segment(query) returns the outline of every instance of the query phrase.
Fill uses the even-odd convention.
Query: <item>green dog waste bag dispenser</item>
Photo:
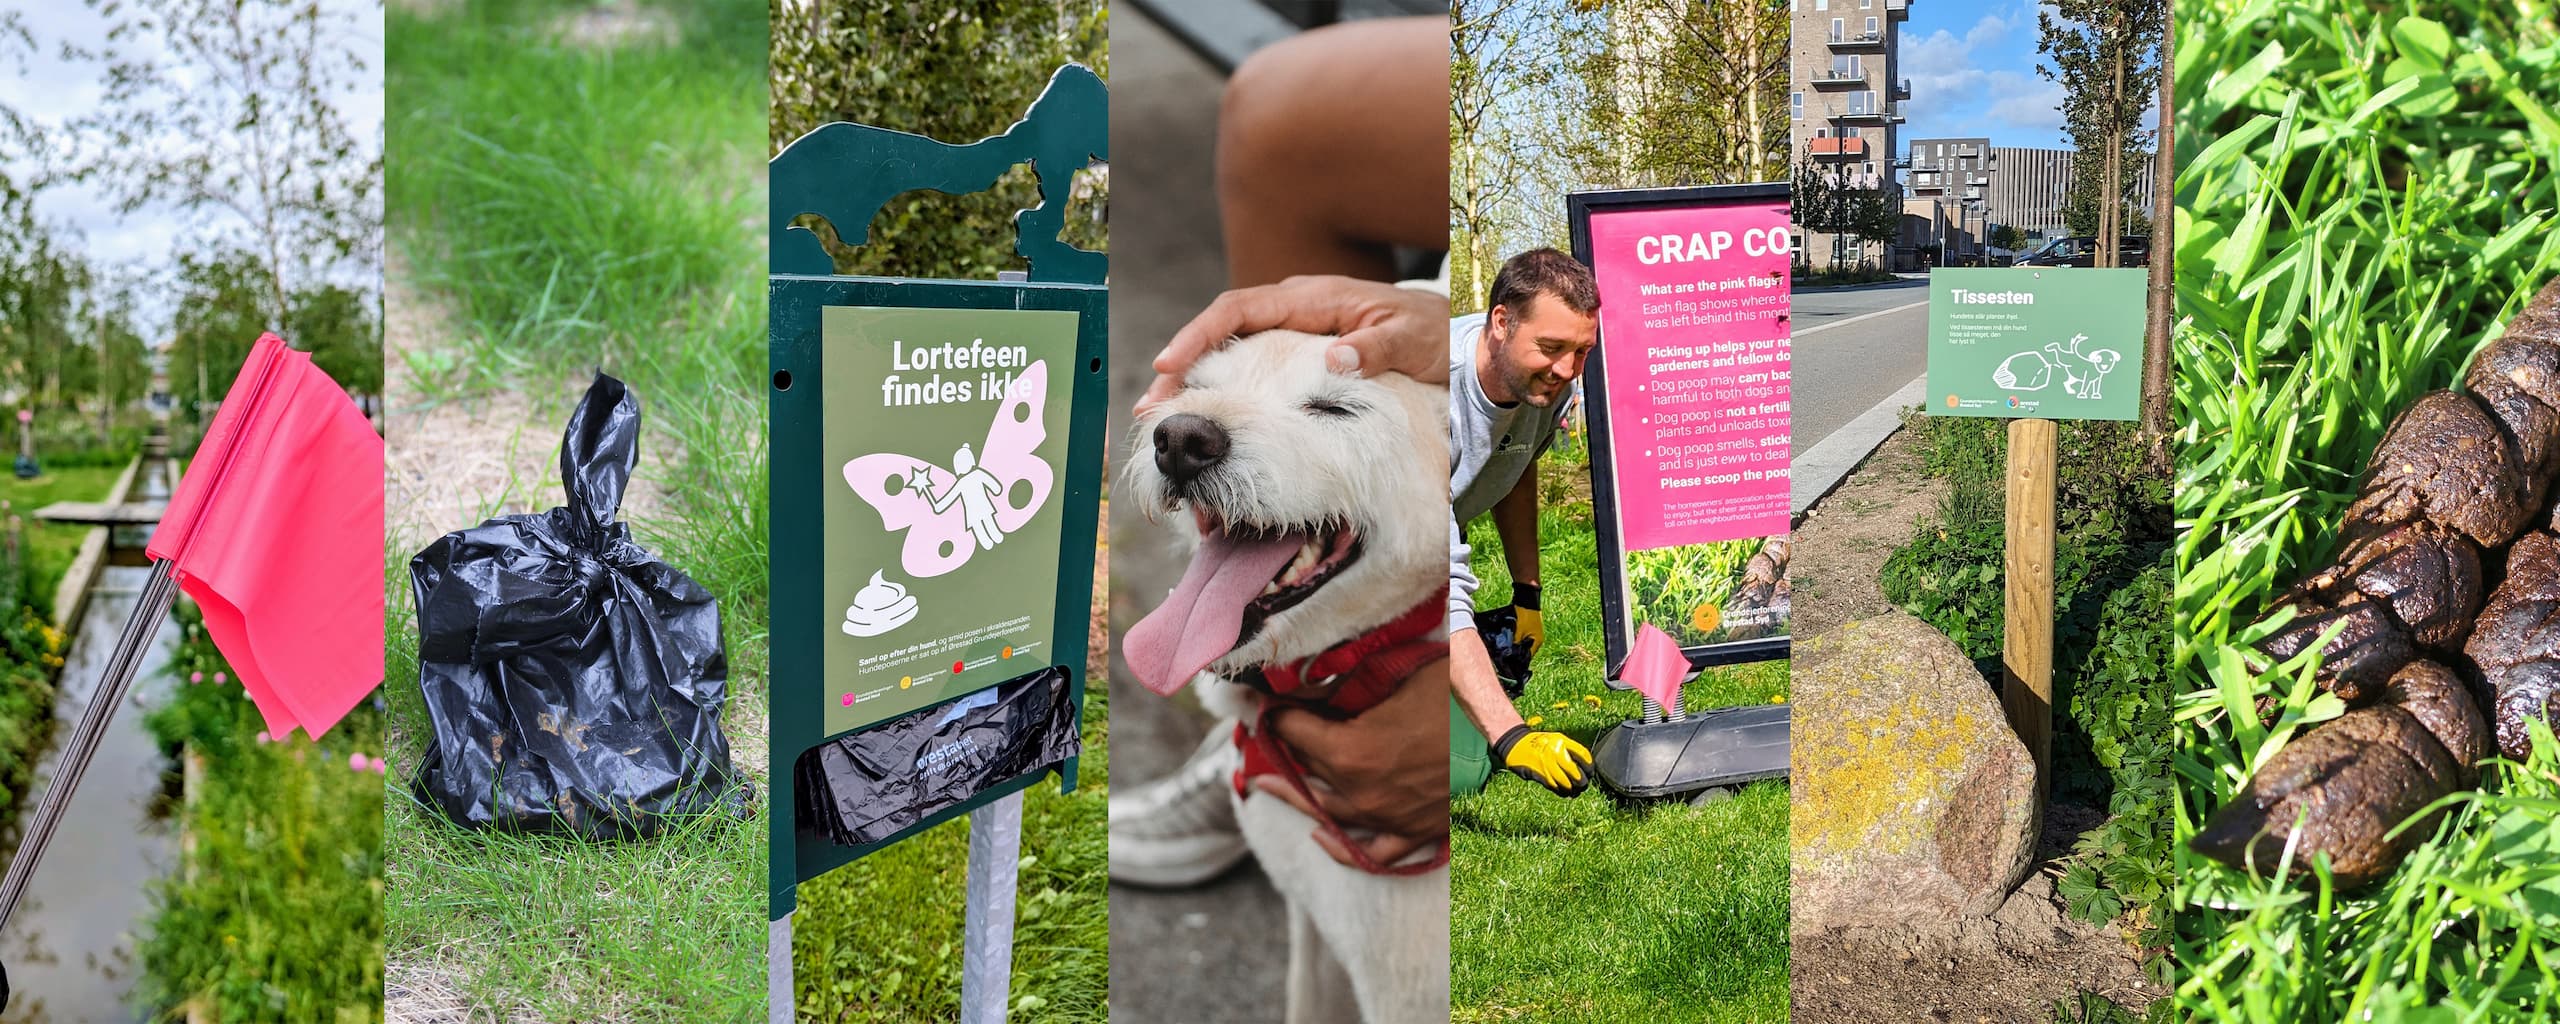
[[[964,146],[848,122],[824,125],[793,142],[771,161],[770,358],[772,749],[770,913],[780,923],[795,909],[797,885],[928,828],[1026,789],[1055,772],[1067,790],[1075,785],[1105,431],[1106,257],[1060,241],[1075,173],[1107,157],[1107,96],[1093,72],[1074,65],[1059,70],[1023,119],[1001,135]],[[815,227],[822,220],[846,246],[863,244],[875,213],[906,191],[981,192],[1023,163],[1039,178],[1039,204],[1015,215],[1015,248],[1031,270],[996,282],[841,276]],[[978,880],[973,866],[971,945],[978,944]],[[1009,874],[1004,875],[1004,927],[1009,935]]]

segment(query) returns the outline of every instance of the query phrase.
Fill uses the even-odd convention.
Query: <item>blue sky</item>
[[[1899,46],[1899,73],[1912,83],[1912,97],[1904,108],[1908,118],[1901,139],[1988,136],[1994,146],[2070,148],[2061,131],[2061,86],[2037,74],[2037,4],[2012,0],[1910,0],[1910,18],[1903,24]]]

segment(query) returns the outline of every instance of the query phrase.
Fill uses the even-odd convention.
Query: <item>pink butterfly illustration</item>
[[[1026,526],[1050,494],[1054,480],[1053,468],[1036,454],[1046,435],[1043,416],[1047,380],[1045,360],[1033,362],[1018,375],[998,409],[982,446],[974,451],[964,443],[953,455],[950,469],[901,453],[878,453],[859,457],[844,465],[845,479],[859,497],[880,514],[885,530],[906,532],[902,552],[902,567],[911,578],[935,577],[958,569],[978,550],[1001,543],[1005,536]]]

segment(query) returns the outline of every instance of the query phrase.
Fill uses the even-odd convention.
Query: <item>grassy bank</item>
[[[97,465],[58,466],[32,480],[0,475],[0,821],[14,820],[19,803],[33,794],[31,773],[54,729],[57,678],[71,640],[51,622],[56,591],[89,527],[42,523],[31,512],[57,500],[103,500],[123,467],[120,460],[113,468]]]
[[[2343,709],[2308,685],[2309,668],[2268,671],[2249,654],[2272,595],[2332,555],[2335,523],[2387,421],[2424,390],[2452,385],[2465,362],[2560,264],[2560,235],[2547,230],[2560,198],[2552,153],[2560,153],[2560,40],[2551,3],[2356,4],[2218,0],[2178,19],[2179,306],[2193,324],[2178,335],[2179,516],[2186,531],[2176,555],[2177,837],[2182,842],[2290,737]],[[2390,877],[2356,892],[2259,880],[2182,852],[2177,867],[2177,994],[2181,1013],[2221,1020],[2544,1020],[2560,1011],[2559,865],[2548,848],[2560,817],[2560,753],[2542,744],[2524,766],[2495,765]],[[2274,727],[2262,727],[2256,709],[2273,709]]]
[[[626,380],[642,399],[648,431],[632,492],[656,503],[640,525],[641,541],[718,598],[729,651],[730,744],[757,784],[756,818],[700,821],[653,840],[621,845],[461,831],[411,798],[406,787],[425,741],[404,550],[385,553],[391,616],[388,685],[391,768],[385,830],[392,869],[384,932],[393,979],[424,1005],[453,1006],[481,1019],[746,1021],[763,1019],[765,605],[767,487],[762,443],[764,332],[761,160],[767,16],[762,6],[732,1],[608,8],[556,2],[401,6],[388,11],[387,136],[402,156],[385,167],[389,232],[405,281],[443,316],[433,330],[391,354],[421,402],[470,404],[512,394],[557,395],[599,368]],[[497,494],[434,494],[457,529],[488,513],[557,505],[559,485],[548,469]],[[566,416],[537,402],[525,421],[473,442],[552,450]],[[429,450],[453,440],[394,432],[388,444]]]
[[[1748,785],[1735,798],[1699,807],[1676,803],[1633,809],[1619,807],[1597,788],[1572,801],[1500,772],[1485,791],[1453,800],[1451,1020],[1458,1022],[1777,1022],[1788,1013],[1788,789],[1776,781]],[[1642,715],[1639,695],[1607,688],[1587,455],[1555,453],[1540,462],[1542,587],[1548,642],[1537,655],[1520,711],[1589,745],[1607,725]],[[1690,708],[1767,703],[1789,692],[1785,661],[1709,670],[1682,691]],[[1481,602],[1502,600],[1510,581],[1488,516],[1469,529]]]
[[[129,453],[111,464],[49,465],[41,476],[24,480],[0,471],[0,515],[21,517],[27,554],[24,578],[25,593],[42,614],[50,615],[54,592],[90,527],[42,522],[33,518],[34,511],[57,501],[102,501],[123,469]]]
[[[177,869],[155,885],[153,914],[140,950],[143,974],[138,990],[146,1005],[169,1010],[191,1006],[216,1022],[380,1020],[382,1014],[383,790],[376,766],[383,733],[378,702],[361,705],[318,743],[300,730],[280,742],[268,736],[256,708],[206,635],[191,602],[181,602],[181,642],[168,667],[177,680],[168,703],[152,711],[147,722],[155,737],[194,764],[177,825],[186,839]]]

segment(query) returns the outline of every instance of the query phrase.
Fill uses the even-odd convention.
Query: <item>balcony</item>
[[[1864,85],[1868,80],[1868,73],[1862,68],[1844,70],[1833,68],[1824,68],[1813,71],[1812,82],[1817,89],[1826,88],[1846,88]]]
[[[1911,96],[1911,85],[1909,79],[1904,79],[1892,84],[1890,99],[1896,101],[1909,100]]]
[[[1910,158],[1906,156],[1891,161],[1891,165],[1893,169],[1906,171],[1912,169],[1912,162]]]
[[[1884,52],[1887,43],[1886,33],[1880,30],[1871,32],[1859,30],[1831,34],[1827,44],[1833,52]]]
[[[1864,111],[1853,110],[1841,116],[1841,120],[1854,123],[1869,124],[1881,124],[1891,122],[1901,122],[1903,118],[1895,104],[1887,103],[1879,103]]]
[[[1864,159],[1868,152],[1867,141],[1861,136],[1832,136],[1807,139],[1807,155],[1820,159]]]
[[[1885,0],[1886,16],[1891,19],[1902,20],[1907,20],[1909,16],[1909,0]]]

